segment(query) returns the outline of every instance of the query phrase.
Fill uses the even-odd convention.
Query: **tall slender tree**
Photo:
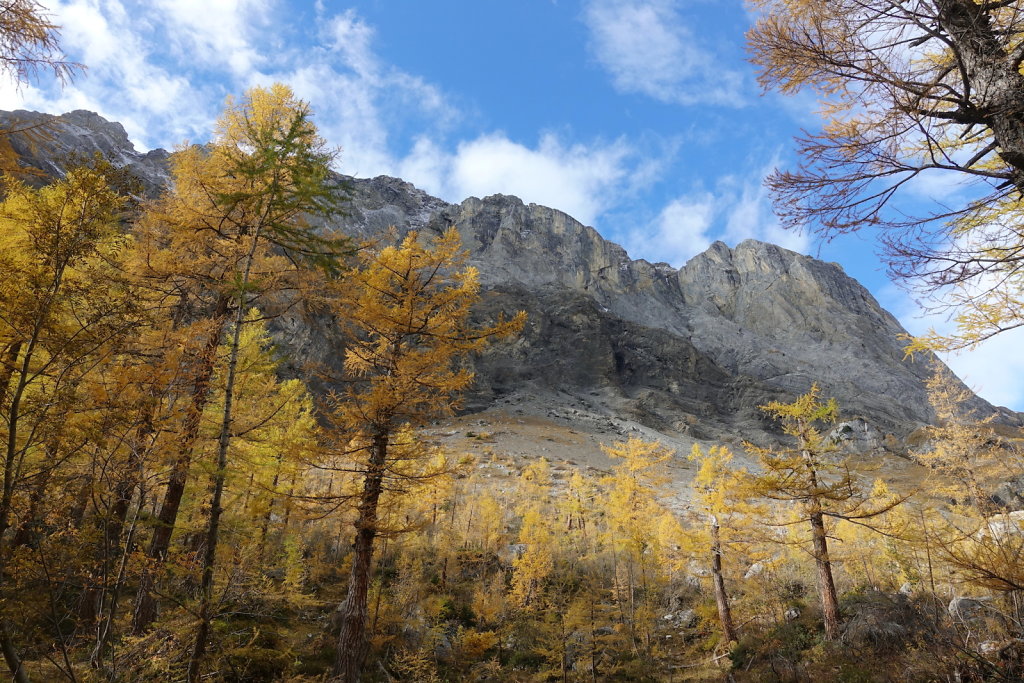
[[[842,456],[835,442],[821,431],[821,426],[834,423],[838,418],[838,406],[834,399],[820,401],[818,385],[813,385],[809,391],[791,403],[772,402],[760,408],[768,415],[780,421],[784,433],[795,441],[794,448],[764,448],[745,443],[748,451],[758,459],[762,472],[752,475],[752,490],[769,499],[796,504],[792,509],[795,520],[808,523],[811,534],[811,554],[815,562],[825,635],[828,640],[838,639],[840,632],[840,611],[829,551],[828,521],[840,519],[861,524],[895,507],[906,500],[906,496],[877,501],[865,490],[848,458]]]
[[[309,105],[295,97],[288,87],[279,84],[250,90],[239,100],[229,99],[209,145],[182,148],[172,158],[173,183],[166,193],[150,204],[138,228],[137,275],[153,309],[163,312],[164,337],[172,341],[156,354],[172,354],[183,367],[186,389],[175,451],[170,457],[168,477],[147,554],[150,560],[141,577],[133,618],[133,630],[139,634],[157,617],[153,582],[168,553],[190,475],[193,458],[205,413],[210,409],[212,385],[218,367],[223,367],[225,393],[219,411],[208,523],[203,546],[199,620],[188,677],[198,678],[212,618],[212,588],[232,430],[239,345],[248,310],[259,303],[278,310],[296,302],[302,295],[316,289],[314,271],[337,273],[337,260],[347,253],[347,240],[320,233],[313,224],[336,213],[345,197],[330,169],[336,154],[318,134]],[[229,341],[219,364],[225,332]]]
[[[93,165],[72,169],[64,179],[37,191],[14,181],[6,184],[7,195],[0,208],[0,417],[2,421],[2,488],[0,492],[0,591],[12,585],[5,575],[13,535],[5,533],[12,525],[20,493],[34,480],[36,503],[42,502],[54,470],[64,462],[58,455],[64,422],[76,410],[78,386],[99,360],[115,353],[139,322],[132,290],[118,267],[126,238],[118,227],[124,200],[112,187],[110,166],[98,161]],[[14,644],[9,618],[0,611],[0,647],[14,680],[27,681]],[[35,515],[30,502],[26,521],[31,524]]]
[[[626,606],[625,625],[635,650],[649,656],[653,647],[650,626],[653,607],[649,598],[654,592],[656,567],[663,553],[659,526],[664,510],[659,500],[668,485],[667,465],[676,452],[658,442],[632,437],[626,441],[602,447],[606,455],[615,462],[610,475],[601,479],[607,493],[604,508],[607,527],[605,535],[615,564],[623,568],[626,577],[621,587],[622,603]]]
[[[723,558],[724,552],[723,525],[728,531],[739,523],[737,518],[750,510],[741,510],[736,500],[730,500],[730,493],[740,489],[739,483],[742,476],[730,467],[733,456],[727,446],[713,446],[705,453],[697,443],[693,445],[689,458],[699,464],[699,469],[693,480],[694,504],[706,521],[707,547],[710,552],[710,565],[714,595],[723,637],[726,643],[738,640],[723,571]]]
[[[314,263],[335,271],[334,259],[342,253],[344,242],[323,237],[314,230],[309,218],[329,216],[338,209],[339,196],[329,168],[335,155],[317,133],[308,104],[296,98],[290,89],[277,83],[269,88],[253,88],[237,101],[230,99],[218,123],[213,142],[205,148],[183,149],[175,163],[175,182],[172,192],[157,205],[156,223],[172,225],[177,236],[200,261],[176,261],[169,272],[151,274],[181,288],[177,306],[186,306],[186,297],[209,297],[214,301],[208,336],[200,356],[193,391],[191,426],[184,433],[180,456],[174,466],[149,556],[158,560],[165,556],[187,476],[188,463],[199,420],[208,400],[216,350],[225,327],[230,331],[226,360],[224,397],[220,415],[208,521],[202,561],[199,619],[188,675],[190,681],[199,677],[212,617],[212,586],[232,428],[239,345],[246,314],[258,295],[295,287],[296,263]],[[136,629],[152,618],[152,610],[136,619]]]
[[[459,394],[471,384],[474,374],[463,364],[468,355],[483,349],[490,341],[515,333],[525,321],[525,313],[488,325],[474,325],[470,320],[471,306],[480,299],[477,271],[464,265],[468,255],[461,248],[457,231],[451,229],[427,242],[411,231],[399,244],[364,254],[362,266],[347,276],[341,285],[336,307],[349,333],[344,365],[352,382],[338,397],[332,420],[363,481],[356,498],[355,536],[347,596],[338,609],[340,627],[334,673],[348,683],[359,681],[366,650],[367,599],[374,543],[380,527],[378,508],[384,490],[401,483],[408,458],[421,457],[424,452],[409,448],[407,427],[422,424],[425,419],[451,413],[459,403]]]

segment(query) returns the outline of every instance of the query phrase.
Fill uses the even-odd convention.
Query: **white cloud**
[[[631,150],[623,143],[566,146],[551,134],[544,135],[536,148],[529,148],[500,134],[491,134],[460,145],[451,160],[448,186],[456,196],[484,196],[497,193],[513,194],[526,201],[558,208],[585,224],[593,224],[598,216],[612,204],[617,185],[627,173],[626,160]]]
[[[707,249],[712,241],[710,234],[719,208],[715,196],[707,191],[677,198],[668,203],[648,228],[632,232],[625,245],[631,256],[658,262],[667,262],[678,267],[697,254]]]
[[[997,406],[1006,406],[1019,411],[1024,410],[1024,356],[1019,352],[1024,346],[1024,327],[1000,334],[980,344],[976,348],[955,353],[940,354],[943,361],[978,395]],[[956,332],[956,324],[943,313],[929,312],[904,291],[891,284],[879,294],[880,303],[897,317],[906,329],[913,334],[922,335],[933,329],[942,334],[950,334]]]
[[[105,63],[118,56],[119,44],[110,26],[107,16],[98,5],[92,2],[74,0],[57,6],[57,19],[62,27],[61,32],[65,46],[77,47],[80,52],[82,61],[87,64]],[[112,16],[118,17],[124,14],[123,7],[118,3],[112,3],[110,7]]]
[[[265,0],[155,0],[151,4],[163,14],[160,18],[181,57],[188,60],[199,61],[214,67],[227,67],[231,73],[240,78],[247,78],[263,59],[258,49],[250,40],[267,17],[271,4]]]
[[[502,133],[493,133],[459,144],[454,152],[447,152],[435,141],[425,136],[418,137],[410,153],[397,162],[397,175],[428,192],[451,202],[457,202],[470,196],[483,197],[495,194],[515,195],[527,203],[535,203],[558,209],[587,225],[594,225],[602,214],[632,190],[632,184],[625,179],[643,171],[644,163],[635,163],[633,148],[624,142],[567,145],[550,133],[542,136],[536,147],[532,148],[512,140]]]
[[[623,92],[640,93],[661,101],[686,105],[704,103],[732,106],[745,105],[746,80],[743,72],[723,66],[723,60],[708,47],[703,45],[692,29],[687,26],[677,10],[678,3],[672,0],[590,0],[584,11],[584,21],[590,32],[590,47],[595,57],[610,75],[616,88]]]
[[[352,8],[332,18],[327,25],[327,34],[330,40],[330,48],[341,54],[346,65],[355,72],[366,77],[372,77],[377,73],[379,66],[378,61],[372,51],[372,41],[374,37],[374,29],[360,20]]]
[[[755,239],[776,244],[804,254],[810,246],[810,235],[783,229],[772,211],[770,199],[763,185],[763,177],[774,167],[773,163],[746,177],[726,176],[718,179],[712,191],[700,190],[674,198],[662,210],[652,223],[627,234],[623,244],[633,257],[656,261],[665,261],[676,267],[682,266],[688,259],[704,250],[715,240],[721,240],[733,246],[746,239]]]

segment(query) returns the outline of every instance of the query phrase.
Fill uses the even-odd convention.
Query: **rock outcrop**
[[[371,237],[388,226],[434,232],[456,225],[490,293],[486,310],[527,310],[531,320],[522,338],[500,359],[482,358],[474,405],[481,406],[513,388],[529,386],[581,395],[596,391],[626,399],[625,410],[638,420],[661,429],[688,426],[689,433],[717,436],[765,427],[756,406],[774,398],[789,398],[804,392],[815,382],[840,403],[844,416],[861,419],[879,437],[889,433],[901,437],[934,418],[923,382],[930,375],[932,358],[906,359],[899,336],[906,331],[865,289],[838,266],[752,239],[730,248],[719,241],[677,270],[668,265],[630,259],[624,250],[562,212],[500,194],[451,206],[396,178],[351,179],[352,202],[341,226],[352,234]],[[971,407],[981,415],[996,409],[977,398]],[[1019,415],[1002,409],[1002,420],[1019,424]]]
[[[142,182],[148,195],[157,192],[169,182],[168,164],[169,153],[161,148],[145,153],[138,153],[121,124],[108,121],[97,114],[86,110],[77,110],[58,116],[21,110],[0,113],[0,144],[6,142],[24,167],[40,171],[49,176],[60,176],[70,164],[98,153],[116,166],[127,168]],[[38,175],[21,178],[29,182],[38,181]]]
[[[901,438],[933,418],[923,383],[932,370],[926,359],[906,360],[899,337],[904,328],[865,289],[837,266],[751,239],[731,248],[718,241],[679,269],[629,258],[624,250],[562,212],[501,194],[451,205],[395,178],[347,179],[350,201],[336,226],[359,238],[377,237],[393,225],[400,234],[414,229],[433,234],[456,225],[487,290],[478,315],[491,316],[500,311],[526,310],[530,317],[522,337],[476,359],[478,383],[466,402],[470,410],[501,402],[526,403],[540,395],[605,414],[621,414],[660,431],[698,438],[721,438],[729,434],[751,439],[771,428],[756,407],[769,400],[793,398],[817,382],[825,395],[837,397],[844,416],[871,430],[873,443],[887,433]],[[12,147],[25,164],[57,175],[67,154],[97,151],[138,174],[152,193],[167,182],[167,153],[157,149],[144,155],[135,151],[121,126],[80,110],[56,118],[21,111],[0,115],[0,129],[12,129],[12,122],[44,121],[46,133],[41,141],[10,136]],[[279,339],[295,359],[292,367],[336,357],[339,342],[315,322],[287,316],[276,324]],[[1020,425],[1020,415],[1003,409],[1000,420]],[[996,409],[977,398],[972,407],[981,415]]]

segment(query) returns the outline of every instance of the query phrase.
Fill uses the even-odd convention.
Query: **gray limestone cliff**
[[[771,399],[791,399],[817,382],[825,394],[836,397],[845,416],[862,418],[880,432],[902,437],[933,419],[923,383],[932,370],[926,359],[906,360],[899,337],[904,331],[896,319],[840,267],[751,239],[731,248],[719,241],[679,269],[629,258],[625,250],[560,211],[500,195],[449,204],[395,178],[348,179],[349,204],[336,226],[356,237],[377,237],[392,225],[401,233],[414,229],[434,234],[456,225],[487,290],[477,315],[488,317],[503,311],[526,310],[530,319],[521,337],[476,359],[477,383],[466,404],[471,410],[504,403],[525,403],[537,396],[607,414],[621,414],[653,428],[700,438],[744,437],[771,429],[756,407]],[[43,143],[12,138],[12,146],[26,164],[56,175],[66,153],[97,150],[137,173],[152,193],[167,182],[167,154],[161,150],[138,154],[121,126],[80,110],[60,117],[46,117],[48,133]],[[289,315],[275,322],[276,332],[296,371],[310,361],[331,363],[341,344],[320,322]],[[0,129],[10,129],[12,119],[23,122],[45,115],[0,112]],[[1001,420],[1020,425],[1020,415],[1000,408]],[[982,416],[996,410],[979,398],[972,405]]]
[[[589,390],[626,399],[617,405],[642,421],[663,429],[690,425],[692,434],[719,435],[764,426],[756,407],[767,400],[793,398],[817,382],[826,394],[837,398],[845,416],[867,418],[881,432],[903,436],[933,419],[923,381],[932,373],[931,358],[906,359],[899,336],[906,331],[865,289],[838,266],[752,239],[730,248],[719,241],[679,269],[629,258],[625,250],[562,212],[502,195],[447,204],[395,178],[351,179],[352,200],[341,226],[352,234],[372,236],[388,226],[434,232],[456,225],[489,292],[487,311],[526,309],[531,319],[521,339],[501,358],[481,358],[476,406],[522,386],[586,396]],[[971,406],[982,416],[997,410],[979,398]],[[1002,408],[1001,419],[1019,424],[1019,415]]]
[[[97,114],[86,110],[77,110],[58,116],[21,110],[0,113],[0,139],[8,143],[22,165],[55,177],[61,175],[72,161],[99,153],[114,165],[126,168],[141,180],[148,194],[158,191],[169,181],[168,164],[169,153],[161,148],[145,153],[137,152],[121,123],[108,121]]]

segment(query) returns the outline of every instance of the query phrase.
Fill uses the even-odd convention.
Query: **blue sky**
[[[861,282],[913,332],[950,328],[942,316],[923,314],[913,297],[886,280],[871,233],[827,243],[779,229],[761,180],[775,167],[794,163],[792,135],[818,124],[813,97],[762,94],[745,56],[743,33],[752,20],[741,0],[486,0],[371,0],[355,3],[303,0],[47,0],[69,56],[88,65],[88,73],[63,90],[46,81],[20,87],[0,81],[0,109],[26,108],[57,113],[85,107],[122,123],[140,150],[205,140],[226,96],[256,84],[283,81],[313,104],[322,133],[342,150],[339,171],[358,176],[397,175],[449,201],[501,192],[563,210],[625,247],[632,257],[680,265],[718,238],[731,245],[752,236],[838,263]],[[1024,411],[1024,334],[1004,336],[946,361],[988,400]],[[958,191],[942,180],[914,185],[919,202]]]

